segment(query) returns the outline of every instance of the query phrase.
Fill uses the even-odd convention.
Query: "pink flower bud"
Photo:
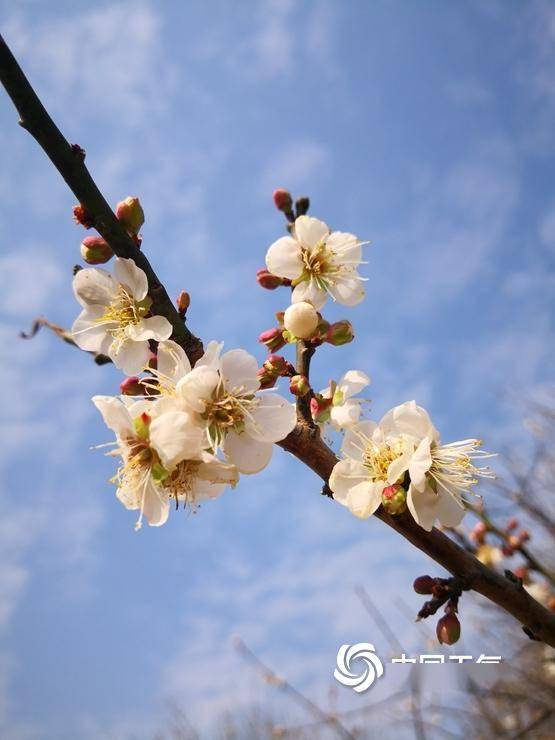
[[[140,382],[138,377],[132,376],[134,377],[128,377],[123,380],[120,385],[120,392],[122,395],[135,396],[141,396],[145,394],[145,388]]]
[[[515,568],[513,572],[516,577],[521,579],[525,583],[529,583],[529,569],[525,566],[520,566]]]
[[[283,279],[278,276],[274,275],[265,268],[260,268],[257,272],[256,278],[258,283],[261,287],[269,290],[273,290],[283,285],[284,283]]]
[[[274,387],[276,383],[278,376],[272,374],[268,372],[264,366],[257,371],[258,378],[260,385],[260,389],[266,389]]]
[[[392,515],[398,515],[405,512],[407,509],[406,499],[407,495],[405,489],[399,484],[394,484],[386,487],[382,492],[382,505],[387,512]]]
[[[290,193],[284,189],[278,188],[273,193],[273,199],[275,206],[278,210],[288,214],[292,212],[292,198]]]
[[[179,314],[181,318],[184,318],[187,310],[189,308],[191,300],[190,295],[185,291],[181,291],[177,299],[176,303]]]
[[[519,523],[517,519],[513,517],[508,520],[506,527],[506,530],[509,532],[513,531],[518,527]]]
[[[327,331],[326,337],[326,341],[334,346],[340,346],[352,342],[355,336],[353,328],[350,322],[346,320],[343,320],[330,325]]]
[[[259,336],[258,341],[266,346],[270,352],[274,352],[284,347],[286,343],[283,337],[282,330],[278,328],[274,328],[262,332]]]
[[[432,591],[435,584],[435,579],[428,575],[424,575],[416,578],[413,583],[413,588],[416,593],[422,595],[428,595],[432,594]]]
[[[305,375],[294,375],[291,379],[289,388],[291,393],[298,397],[302,397],[306,395],[310,390],[310,386],[308,380]]]
[[[297,198],[295,203],[296,215],[298,217],[304,215],[308,212],[310,206],[310,202],[309,198],[305,196],[300,196],[302,197]]]
[[[316,395],[310,399],[310,408],[313,420],[317,423],[323,423],[329,420],[331,412],[332,398],[324,398],[319,394],[314,394]]]
[[[145,221],[143,210],[138,197],[128,197],[117,204],[115,211],[116,216],[128,232],[129,234],[134,235],[138,234]]]
[[[80,204],[78,204],[73,207],[73,218],[76,223],[81,225],[85,228],[88,229],[94,226],[94,218],[92,214],[83,206]]]
[[[441,644],[453,645],[459,640],[461,632],[461,625],[456,615],[452,611],[444,616],[438,621],[436,629],[437,638]]]
[[[471,539],[478,544],[482,544],[484,541],[488,529],[485,523],[479,520],[475,525],[470,533]]]
[[[276,377],[289,375],[292,368],[291,364],[282,356],[274,354],[270,354],[263,365],[267,372],[275,376]]]
[[[89,236],[82,240],[80,249],[83,260],[92,265],[103,264],[109,261],[114,254],[111,248],[105,240],[99,236]]]

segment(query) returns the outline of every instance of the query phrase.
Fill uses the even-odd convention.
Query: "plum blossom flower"
[[[357,370],[349,370],[342,376],[338,382],[331,381],[328,387],[319,393],[324,401],[323,407],[327,405],[325,401],[331,398],[331,404],[322,416],[316,413],[314,420],[323,427],[327,421],[336,430],[347,429],[359,422],[361,411],[361,407],[365,400],[361,398],[352,398],[370,384],[370,379],[364,372]]]
[[[165,404],[164,408],[179,407],[190,413],[195,423],[204,430],[207,449],[214,453],[221,449],[229,460],[243,473],[249,474],[261,471],[270,460],[274,443],[286,437],[296,425],[295,407],[280,395],[259,392],[258,363],[254,357],[242,349],[233,349],[221,355],[222,344],[211,342],[192,370],[181,348],[170,340],[159,344],[158,369],[155,374],[161,392],[166,398],[159,401]]]
[[[348,306],[354,306],[363,299],[365,292],[357,269],[361,262],[361,242],[353,234],[341,232],[331,232],[326,223],[315,218],[304,215],[296,218],[291,236],[281,237],[271,245],[266,256],[266,265],[271,273],[280,277],[290,279],[294,288],[292,295],[292,303],[303,301],[309,302],[318,310],[324,305],[329,294],[333,300]]]
[[[92,400],[102,415],[106,424],[116,435],[116,448],[108,454],[121,456],[121,463],[112,481],[117,484],[117,497],[127,509],[141,511],[135,528],[140,529],[144,516],[150,526],[161,526],[166,522],[169,514],[170,500],[194,505],[202,500],[218,496],[228,484],[235,487],[238,477],[236,468],[217,459],[214,455],[202,450],[203,435],[202,430],[194,425],[189,414],[179,410],[160,412],[156,401],[142,401],[126,403],[121,398],[106,396],[95,396]]]
[[[357,517],[366,518],[376,511],[381,502],[384,488],[397,483],[407,486],[406,475],[408,475],[407,505],[415,521],[427,531],[431,530],[436,519],[444,526],[457,526],[465,514],[463,497],[472,491],[478,477],[491,478],[493,473],[486,467],[477,467],[473,460],[493,456],[480,449],[482,441],[473,439],[442,445],[438,433],[425,410],[412,400],[389,410],[377,425],[371,421],[362,421],[347,430],[342,447],[343,458],[333,469],[329,484],[336,500],[348,507]]]
[[[81,349],[108,355],[117,367],[129,375],[137,375],[149,361],[149,340],[167,340],[172,333],[172,326],[166,318],[157,315],[149,316],[151,301],[147,294],[148,286],[146,274],[130,259],[115,258],[113,275],[99,268],[88,268],[77,271],[73,281],[74,294],[83,309],[73,324],[72,333],[75,342]]]

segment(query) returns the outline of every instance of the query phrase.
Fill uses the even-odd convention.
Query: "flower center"
[[[383,481],[387,480],[389,467],[392,462],[400,457],[404,451],[404,441],[399,437],[398,439],[388,440],[388,442],[378,445],[369,440],[367,443],[363,453],[363,463],[369,472],[372,481]]]
[[[237,395],[227,392],[221,382],[211,400],[207,402],[205,410],[201,417],[207,421],[209,439],[214,449],[220,446],[228,431],[233,430],[238,433],[244,430],[245,418],[249,416],[257,401],[254,395]]]
[[[181,500],[187,503],[194,503],[191,494],[195,477],[201,462],[199,461],[189,461],[185,460],[180,462],[168,477],[164,480],[163,485],[164,489],[168,492],[169,496],[175,499],[176,503]]]
[[[106,308],[102,316],[98,319],[98,323],[107,324],[115,324],[115,326],[107,329],[113,338],[121,343],[126,337],[126,330],[128,326],[137,325],[148,313],[152,304],[151,300],[148,296],[140,302],[135,300],[124,286],[120,284],[117,289],[116,296]]]
[[[301,277],[293,284],[306,280],[314,279],[320,288],[325,289],[326,286],[333,283],[333,277],[338,274],[339,270],[338,266],[333,261],[333,254],[327,247],[325,241],[321,240],[312,250],[301,249],[301,257],[304,268]]]

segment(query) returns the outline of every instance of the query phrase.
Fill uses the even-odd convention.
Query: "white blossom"
[[[114,275],[98,268],[87,268],[78,271],[73,280],[73,288],[76,299],[84,307],[72,326],[72,335],[77,345],[82,349],[107,355],[111,358],[115,365],[128,375],[138,374],[148,362],[149,350],[149,340],[167,340],[172,332],[172,326],[166,318],[157,315],[149,316],[151,301],[147,294],[148,286],[146,274],[130,259],[115,258]]]
[[[319,321],[318,315],[314,307],[309,303],[305,301],[300,301],[291,305],[284,311],[283,323],[285,328],[297,338],[306,339],[313,335],[318,325]]]
[[[294,288],[292,295],[292,302],[308,301],[318,310],[324,305],[329,294],[333,300],[348,306],[354,306],[364,298],[363,280],[356,271],[361,262],[361,242],[353,234],[341,232],[332,232],[324,222],[310,216],[301,216],[295,220],[291,236],[282,237],[271,245],[266,256],[266,264],[270,272],[280,277],[290,279]]]
[[[360,420],[361,408],[366,399],[352,397],[359,393],[371,383],[370,378],[363,372],[359,370],[348,370],[337,383],[331,381],[327,388],[323,389],[319,394],[325,399],[331,399],[332,403],[329,409],[329,418],[320,423],[322,427],[327,420],[335,430],[347,429],[352,427]]]
[[[180,410],[163,410],[156,401],[127,402],[117,397],[95,396],[92,400],[101,413],[106,424],[116,435],[116,448],[107,454],[121,456],[121,463],[112,481],[117,484],[117,497],[127,509],[141,511],[135,529],[141,528],[143,516],[151,526],[161,526],[167,521],[171,500],[193,505],[205,499],[217,497],[228,484],[234,486],[238,479],[237,468],[219,460],[213,455],[201,449],[204,438],[202,430],[194,424],[189,414]]]
[[[347,507],[358,517],[367,518],[380,506],[383,488],[396,483],[406,484],[405,476],[408,472],[407,505],[416,522],[430,532],[436,519],[444,526],[457,526],[465,514],[463,496],[472,491],[478,477],[493,477],[488,468],[474,466],[474,459],[492,456],[480,449],[482,442],[474,438],[441,446],[438,432],[433,425],[426,411],[412,400],[390,410],[377,425],[371,421],[362,421],[347,430],[342,447],[343,459],[334,466],[329,483],[335,499]]]
[[[207,447],[214,453],[221,449],[229,460],[243,473],[250,474],[262,470],[270,460],[274,443],[283,439],[292,431],[296,423],[295,406],[278,394],[259,392],[258,363],[254,357],[242,349],[234,349],[221,355],[222,345],[211,341],[203,355],[192,370],[181,349],[174,342],[168,341],[159,344],[157,379],[161,391],[165,398],[161,400],[166,406],[184,408],[204,431]]]

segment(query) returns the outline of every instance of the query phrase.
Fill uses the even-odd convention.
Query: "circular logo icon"
[[[384,669],[381,661],[375,653],[374,645],[367,643],[358,643],[353,645],[344,644],[339,649],[337,656],[337,667],[334,671],[334,676],[337,681],[343,685],[352,688],[355,692],[360,693],[364,692],[373,684],[375,680],[383,675]],[[361,667],[364,666],[364,670],[355,673],[352,669],[352,662],[358,660]]]

